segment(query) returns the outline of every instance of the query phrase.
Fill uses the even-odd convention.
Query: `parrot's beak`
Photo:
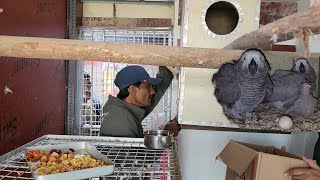
[[[299,67],[299,71],[302,73],[306,72],[305,71],[305,67],[302,62]]]
[[[250,73],[253,75],[257,72],[258,68],[258,66],[254,59],[252,59],[250,63],[248,68]]]

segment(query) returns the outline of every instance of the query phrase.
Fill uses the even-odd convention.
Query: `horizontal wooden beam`
[[[172,27],[172,19],[156,18],[125,18],[105,17],[82,17],[82,26],[85,27],[103,27],[107,28],[111,27],[112,28],[116,27],[117,28],[126,28],[147,27]]]
[[[304,29],[309,29],[315,34],[320,34],[320,0],[316,0],[313,6],[306,11],[293,14],[280,19],[276,21],[263,26],[256,30],[242,36],[231,43],[224,48],[227,49],[246,49],[254,47],[259,48],[265,50],[270,50],[271,46],[274,42],[270,40],[273,35],[277,34],[278,38],[278,42],[289,40],[294,38],[294,34],[298,32],[299,30]]]
[[[15,57],[49,59],[64,60],[83,60],[100,61],[135,64],[156,65],[162,65],[182,67],[211,68],[217,69],[224,63],[236,59],[238,59],[243,51],[239,50],[212,49],[196,48],[189,48],[173,47],[154,45],[132,44],[118,43],[96,42],[91,41],[64,39],[45,38],[31,37],[6,36],[0,36],[0,56]],[[265,52],[267,56],[272,55],[281,55],[286,54],[290,56],[294,56],[294,53],[284,52]]]
[[[196,130],[216,131],[226,131],[239,132],[243,132],[260,133],[268,133],[285,134],[290,134],[290,132],[287,132],[279,130],[272,130],[254,129],[237,128],[221,127],[205,126],[197,125],[193,125],[181,124],[181,129]]]

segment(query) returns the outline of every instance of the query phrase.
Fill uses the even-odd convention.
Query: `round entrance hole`
[[[238,23],[239,18],[239,14],[235,6],[232,4],[228,2],[224,1],[219,1],[215,3],[214,3],[208,8],[206,12],[205,21],[207,25],[209,30],[216,34],[221,35],[225,35],[231,33],[236,27]]]

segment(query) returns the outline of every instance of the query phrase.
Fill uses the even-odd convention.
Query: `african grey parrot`
[[[310,91],[311,93],[315,90],[316,86],[316,75],[314,69],[310,65],[306,59],[302,58],[296,60],[293,64],[291,70],[277,70],[271,77],[271,79],[274,84],[272,95],[264,102],[267,105],[280,110],[286,109],[293,105],[294,103],[299,97],[301,93],[301,88],[303,83],[306,83],[310,85]]]
[[[313,96],[310,92],[311,85],[307,83],[303,83],[301,86],[301,89],[300,94],[298,98],[294,103],[285,113],[287,114],[292,112],[296,114],[304,117],[308,117],[310,116],[314,113],[316,105],[317,100]]]
[[[273,84],[270,79],[270,66],[263,52],[259,49],[251,48],[253,49],[248,49],[243,53],[238,61],[234,61],[231,63],[226,63],[221,66],[218,72],[213,75],[212,81],[215,85],[215,91],[214,93],[218,101],[223,107],[225,113],[228,117],[233,118],[243,119],[247,117],[251,118],[251,114],[254,109],[261,103],[266,96],[270,96],[272,92]]]
[[[315,91],[316,87],[316,75],[314,70],[309,63],[307,59],[303,58],[300,58],[293,62],[293,64],[291,70],[292,71],[303,73],[306,81],[311,87],[310,91]]]

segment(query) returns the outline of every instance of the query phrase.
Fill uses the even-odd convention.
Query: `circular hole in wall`
[[[206,12],[205,21],[210,31],[211,31],[216,34],[221,35],[225,35],[231,33],[236,27],[238,23],[239,18],[239,14],[235,6],[232,4],[228,2],[224,1],[219,1],[215,3],[214,3],[208,8]]]

